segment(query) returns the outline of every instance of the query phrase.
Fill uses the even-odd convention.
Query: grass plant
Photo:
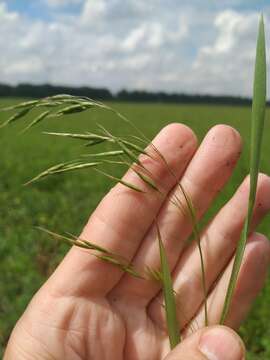
[[[136,133],[129,136],[123,136],[115,135],[103,126],[97,126],[96,132],[88,131],[80,133],[66,132],[44,132],[45,135],[81,141],[86,149],[91,149],[100,144],[107,146],[106,151],[91,152],[87,154],[81,154],[78,159],[62,162],[48,168],[26,183],[29,184],[40,180],[44,178],[82,169],[90,169],[135,191],[142,192],[146,191],[108,172],[105,166],[110,165],[130,167],[147,187],[148,191],[156,191],[163,195],[162,184],[157,183],[156,179],[149,173],[140,160],[140,154],[151,157],[155,161],[161,161],[167,164],[166,159],[151,143],[145,150],[144,145],[149,142],[148,137],[123,115],[109,106],[85,97],[79,97],[68,95],[57,95],[38,100],[27,101],[6,107],[2,110],[15,112],[3,123],[1,127],[20,121],[35,110],[41,110],[22,131],[25,132],[42,122],[53,118],[57,120],[95,109],[113,113],[124,122],[132,127]],[[238,244],[233,269],[226,296],[220,323],[225,323],[237,280],[250,227],[256,192],[259,168],[265,111],[266,91],[266,71],[263,17],[260,22],[257,45],[252,113],[250,172],[250,191],[248,211],[241,238]],[[150,269],[145,264],[145,273],[141,274],[129,262],[115,254],[92,243],[72,236],[60,235],[50,231],[42,229],[50,235],[71,245],[78,246],[88,250],[93,255],[120,268],[131,275],[141,278],[146,278],[151,281],[158,281],[162,282],[165,301],[165,307],[169,339],[172,349],[180,340],[180,331],[176,315],[176,310],[177,303],[172,285],[172,280],[160,231],[157,224],[157,235],[160,253],[160,269]],[[179,190],[182,195],[184,202],[176,195],[172,198],[172,202],[181,212],[186,211],[189,216],[192,225],[194,237],[198,247],[200,256],[202,289],[204,301],[205,325],[208,325],[207,300],[208,293],[206,286],[204,264],[204,255],[200,245],[200,227],[197,221],[196,209],[182,185],[178,183]],[[168,165],[168,171],[173,176],[174,174]]]
[[[237,246],[235,258],[231,275],[226,295],[223,309],[220,321],[222,325],[225,321],[229,310],[241,265],[247,240],[249,234],[256,195],[258,175],[259,174],[261,153],[262,142],[264,126],[266,101],[266,62],[265,39],[264,24],[263,17],[261,17],[258,34],[254,81],[251,127],[250,161],[250,189],[247,214],[244,226],[242,231],[241,238]]]
[[[19,110],[16,114],[11,116],[4,122],[3,126],[9,125],[13,122],[22,118],[34,109],[48,106],[54,109],[47,117],[58,118],[73,114],[75,112],[83,112],[95,107],[111,111],[135,129],[138,135],[133,136],[134,141],[127,140],[123,137],[114,135],[102,126],[98,124],[98,132],[70,133],[44,132],[47,135],[68,138],[79,140],[84,142],[86,147],[92,147],[101,143],[106,143],[113,148],[110,151],[85,154],[79,159],[73,161],[63,162],[52,166],[42,172],[26,183],[28,185],[49,176],[62,174],[68,172],[77,170],[90,168],[114,181],[119,183],[137,192],[144,192],[146,191],[137,186],[113,175],[105,171],[104,167],[107,163],[119,165],[125,165],[131,169],[147,186],[149,190],[156,191],[163,195],[162,184],[157,186],[156,181],[149,171],[145,168],[138,155],[142,154],[151,158],[155,161],[160,161],[164,163],[172,176],[176,177],[165,158],[151,142],[149,146],[153,151],[154,155],[150,154],[150,151],[142,148],[141,144],[146,142],[147,138],[133,125],[124,117],[118,112],[102,104],[91,99],[78,97],[67,95],[59,95],[35,101],[24,102],[13,107],[9,107],[3,110]],[[168,331],[171,345],[173,348],[180,340],[179,329],[176,318],[176,301],[172,300],[175,295],[171,286],[172,282],[168,268],[165,251],[163,247],[159,231],[158,231],[162,276],[159,280],[163,284]],[[206,288],[203,255],[200,243],[200,236],[197,223],[196,211],[190,198],[181,184],[177,184],[185,202],[184,204],[176,194],[171,201],[177,208],[180,212],[186,211],[189,216],[200,253],[202,278],[202,290],[204,299],[205,319],[205,325],[208,325],[207,306],[207,292]],[[132,275],[139,276],[135,269],[133,269],[131,264],[127,264],[119,261],[115,254],[99,254],[98,256],[101,260],[108,261],[118,267]],[[90,245],[80,240],[72,240],[59,235],[56,237],[63,240],[71,245],[97,250],[93,248],[93,244]],[[42,116],[45,112],[38,116],[28,125],[24,128],[24,132],[42,120],[44,120],[47,116]],[[148,269],[148,274],[157,274],[157,269]],[[98,161],[89,162],[85,157],[98,158]],[[112,156],[120,159],[117,161],[109,160]],[[148,280],[157,280],[155,277],[147,276]],[[65,106],[68,102],[69,106]],[[24,115],[20,114],[24,111]]]

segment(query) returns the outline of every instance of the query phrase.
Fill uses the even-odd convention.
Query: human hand
[[[53,359],[142,360],[205,359],[236,360],[244,358],[242,345],[236,334],[228,328],[216,326],[204,329],[203,294],[201,287],[201,269],[197,245],[186,241],[192,230],[192,226],[185,212],[180,213],[169,199],[175,190],[181,198],[175,177],[170,174],[164,163],[142,155],[141,159],[144,165],[162,185],[167,197],[148,189],[146,193],[138,193],[120,184],[116,185],[102,201],[90,218],[80,237],[130,259],[138,271],[144,271],[146,265],[154,269],[159,268],[160,262],[156,230],[153,220],[157,219],[173,276],[174,288],[177,293],[178,314],[184,340],[171,353],[167,334],[161,287],[155,282],[134,278],[117,268],[90,255],[89,251],[73,247],[56,270],[34,297],[14,329],[5,354],[4,360]],[[152,142],[162,154],[192,200],[199,218],[206,212],[215,197],[229,178],[241,152],[241,140],[236,130],[224,125],[218,125],[210,130],[197,150],[196,138],[190,129],[181,124],[171,124],[163,129]],[[232,266],[232,259],[246,214],[248,195],[248,180],[245,180],[234,195],[208,225],[202,234],[201,241],[204,256],[208,298],[209,320],[210,326],[218,323]],[[264,282],[270,257],[270,245],[263,235],[252,232],[249,237],[239,278],[226,325],[237,329]],[[253,223],[253,231],[270,207],[270,178],[260,174]],[[131,171],[127,172],[124,179],[143,188],[147,186]],[[157,155],[150,145],[148,152]],[[223,356],[216,354],[219,348]]]

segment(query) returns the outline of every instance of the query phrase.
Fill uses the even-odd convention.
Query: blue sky
[[[56,10],[59,11],[73,13],[79,13],[83,6],[84,1],[82,0],[65,1],[65,0],[52,1],[40,0],[8,0],[6,2],[10,10],[14,10],[23,13],[28,16],[35,18],[47,19],[53,15]],[[225,9],[229,7],[232,9],[243,11],[246,10],[253,10],[262,11],[269,6],[269,0],[251,0],[219,1],[185,0],[181,1],[181,5],[186,5],[191,4],[194,6],[202,7],[201,6],[220,10]],[[170,1],[168,2],[163,0],[164,6],[169,3],[176,3],[176,1]],[[157,4],[162,4],[162,1],[156,1]]]
[[[34,0],[9,0],[3,2],[6,2],[8,9],[20,12],[22,14],[34,19],[39,19],[48,20],[55,16],[55,12],[60,13],[79,14],[81,11],[84,4],[84,0]],[[209,9],[222,10],[229,8],[239,11],[250,11],[254,10],[260,12],[264,11],[265,9],[269,8],[269,0],[234,0],[216,1],[210,0],[206,1],[198,0],[181,0],[181,6],[191,5],[198,8],[205,7]],[[157,0],[156,3],[159,7],[163,2],[164,6],[171,3],[171,6],[175,6],[178,1],[166,0],[161,1]]]
[[[226,0],[222,1],[182,0],[50,0],[0,0],[0,30],[2,35],[0,39],[1,49],[5,49],[0,58],[0,82],[15,84],[23,82],[60,84],[77,86],[82,85],[107,87],[114,91],[124,88],[157,90],[197,93],[251,95],[256,36],[259,14],[264,12],[267,32],[270,25],[270,8],[269,1],[263,0]]]
[[[9,0],[5,2],[11,11],[16,11],[30,18],[35,19],[41,19],[45,21],[51,20],[56,14],[62,13],[75,14],[79,14],[82,9],[83,1],[64,1],[66,0],[58,1],[34,0]]]

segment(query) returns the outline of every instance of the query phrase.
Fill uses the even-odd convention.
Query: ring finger
[[[247,178],[243,183],[229,202],[224,206],[210,223],[202,235],[201,240],[201,245],[204,259],[206,284],[208,291],[230,260],[233,254],[245,220],[248,199],[249,187],[249,179]],[[179,320],[182,328],[193,318],[203,301],[201,270],[199,252],[196,244],[192,243],[183,254],[178,263],[173,273],[173,282],[174,289],[178,295],[177,299],[179,312]],[[262,173],[259,177],[257,193],[252,225],[253,229],[270,209],[270,178]],[[151,303],[149,307],[150,316],[158,323],[165,327],[165,318],[164,309],[161,305],[163,302],[162,292]],[[186,315],[183,318],[182,314]]]

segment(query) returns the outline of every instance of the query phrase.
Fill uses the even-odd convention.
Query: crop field
[[[67,246],[58,243],[39,231],[34,227],[41,226],[60,233],[68,232],[79,234],[88,217],[106,192],[112,185],[111,181],[89,169],[49,178],[29,186],[21,185],[48,167],[60,162],[75,159],[83,152],[88,153],[80,141],[48,136],[40,133],[48,131],[82,132],[96,129],[97,123],[103,124],[115,134],[129,134],[135,131],[125,125],[110,112],[100,111],[89,111],[81,115],[72,115],[59,119],[48,119],[25,134],[20,133],[26,124],[24,120],[18,120],[18,124],[0,130],[0,295],[0,358],[12,328],[32,296],[53,270],[67,250]],[[191,127],[201,140],[209,128],[218,123],[225,123],[234,127],[241,133],[244,144],[243,153],[232,178],[203,220],[203,224],[228,200],[248,172],[250,121],[250,107],[227,107],[221,106],[112,103],[111,106],[118,110],[135,123],[148,137],[152,137],[165,125],[171,122],[181,122]],[[249,317],[240,330],[249,350],[249,359],[270,359],[270,279],[266,287],[254,305]],[[262,171],[270,174],[270,111],[267,112],[262,161]],[[260,230],[270,237],[270,216],[260,225]],[[16,101],[12,100],[0,100],[0,107],[5,106]],[[109,172],[121,176],[120,169],[111,168]],[[1,123],[6,118],[7,114],[1,114]]]

